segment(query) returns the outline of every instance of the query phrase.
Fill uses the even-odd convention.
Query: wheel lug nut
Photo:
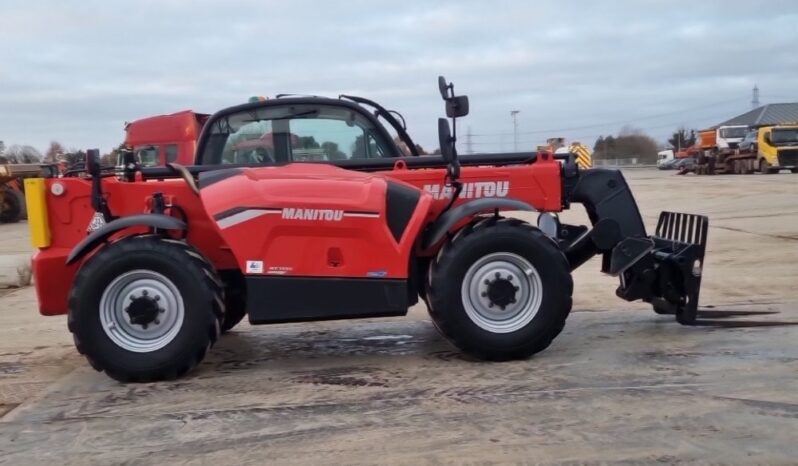
[[[146,330],[148,328],[148,324],[142,324],[142,328]]]
[[[495,274],[495,278],[499,279],[500,277],[501,279],[501,275],[500,272],[496,272]]]
[[[508,281],[512,281],[513,280],[513,276],[512,275],[508,275],[507,279]]]
[[[148,294],[149,294],[147,290],[143,290],[142,295],[144,296],[148,296]]]
[[[161,297],[159,295],[155,295],[157,296],[154,296],[154,300],[156,301],[160,301]]]
[[[154,324],[158,325],[159,323],[160,325],[160,321],[157,319],[155,319],[154,322]]]
[[[493,303],[489,303],[488,306],[489,308],[493,308],[494,306],[494,304]]]
[[[490,284],[490,280],[489,279],[485,279],[484,282],[485,285],[489,285]]]
[[[138,297],[134,295],[132,293],[129,297],[129,298],[131,301],[136,299]]]
[[[487,292],[482,292],[481,295],[483,297],[487,297]]]
[[[165,309],[163,308],[159,308],[158,311],[160,313],[164,313],[165,311]]]
[[[519,291],[519,287],[515,286],[514,287],[514,291],[517,291],[515,292]]]

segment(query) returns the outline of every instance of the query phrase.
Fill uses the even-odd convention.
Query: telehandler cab
[[[438,123],[441,157],[403,157],[378,118],[382,118],[413,151],[415,145],[395,115],[367,99],[341,95],[339,99],[315,97],[286,97],[245,104],[218,112],[209,119],[198,142],[197,166],[139,167],[131,157],[117,173],[99,167],[97,150],[89,151],[85,172],[25,180],[33,243],[39,248],[33,262],[40,312],[45,315],[65,314],[77,348],[93,367],[120,381],[148,381],[180,377],[200,362],[221,333],[248,315],[252,324],[404,315],[419,298],[425,300],[434,324],[449,341],[471,356],[493,361],[527,357],[546,348],[561,331],[572,306],[572,271],[595,255],[602,255],[602,271],[619,277],[618,297],[643,301],[689,325],[696,317],[708,222],[704,216],[662,212],[655,236],[648,235],[631,192],[620,171],[599,168],[579,170],[571,157],[544,152],[457,156],[455,127],[442,117]],[[453,86],[440,77],[439,88],[452,122],[468,113],[468,98],[455,95]],[[560,224],[555,213],[580,202],[590,215],[591,227]],[[505,215],[507,211],[540,211],[538,227]]]

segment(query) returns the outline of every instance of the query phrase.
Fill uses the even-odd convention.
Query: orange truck
[[[126,133],[125,146],[132,149],[139,163],[144,167],[159,166],[173,162],[185,165],[192,165],[194,161],[194,155],[199,134],[210,115],[195,112],[190,109],[176,113],[149,117],[137,120],[126,124],[125,129]],[[121,165],[121,160],[117,160],[117,165]]]

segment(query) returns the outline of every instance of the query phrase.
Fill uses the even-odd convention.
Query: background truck
[[[699,131],[698,145],[699,151],[695,172],[699,174],[733,173],[734,168],[738,166],[742,169],[742,165],[734,162],[738,157],[738,146],[749,130],[749,126],[739,125],[733,126],[722,126]]]
[[[575,163],[581,168],[591,168],[593,164],[592,161],[592,152],[588,146],[576,141],[567,144],[565,138],[561,137],[557,137],[547,139],[546,145],[537,146],[538,151],[545,150],[550,151],[556,154],[573,154],[575,158]]]
[[[784,169],[789,169],[793,173],[798,173],[798,124],[794,125],[767,126],[758,128],[757,141],[752,150],[748,155],[748,160],[755,160],[757,169],[762,173],[775,173]]]
[[[718,132],[722,128],[700,132],[703,162],[699,156],[699,163],[696,168],[696,173],[703,174],[723,173],[746,174],[758,172],[763,174],[774,173],[787,169],[798,174],[798,125],[772,125],[749,129],[739,143],[728,142],[728,149],[722,149],[712,142],[712,134]]]
[[[124,145],[133,151],[138,162],[143,166],[162,166],[168,163],[192,164],[199,135],[209,115],[195,112],[191,110],[186,110],[171,114],[154,116],[141,119],[126,124],[125,128],[126,134]],[[121,160],[116,160],[117,165],[121,165]]]

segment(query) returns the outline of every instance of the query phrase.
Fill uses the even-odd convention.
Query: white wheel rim
[[[155,351],[164,347],[172,341],[181,329],[185,313],[183,299],[176,285],[166,277],[151,270],[137,269],[116,277],[105,289],[100,300],[100,322],[107,336],[118,346],[129,351],[142,353]],[[137,307],[154,305],[158,311],[148,308],[149,313],[155,318],[144,324],[135,322],[130,310],[131,305],[139,299]]]
[[[508,333],[516,331],[524,327],[532,321],[538,313],[542,300],[542,283],[536,268],[525,258],[513,253],[499,252],[484,256],[471,265],[465,275],[461,289],[462,302],[468,316],[474,324],[487,331],[494,333]],[[507,291],[511,285],[514,289],[511,303],[506,301]],[[499,282],[505,293],[498,293]]]

